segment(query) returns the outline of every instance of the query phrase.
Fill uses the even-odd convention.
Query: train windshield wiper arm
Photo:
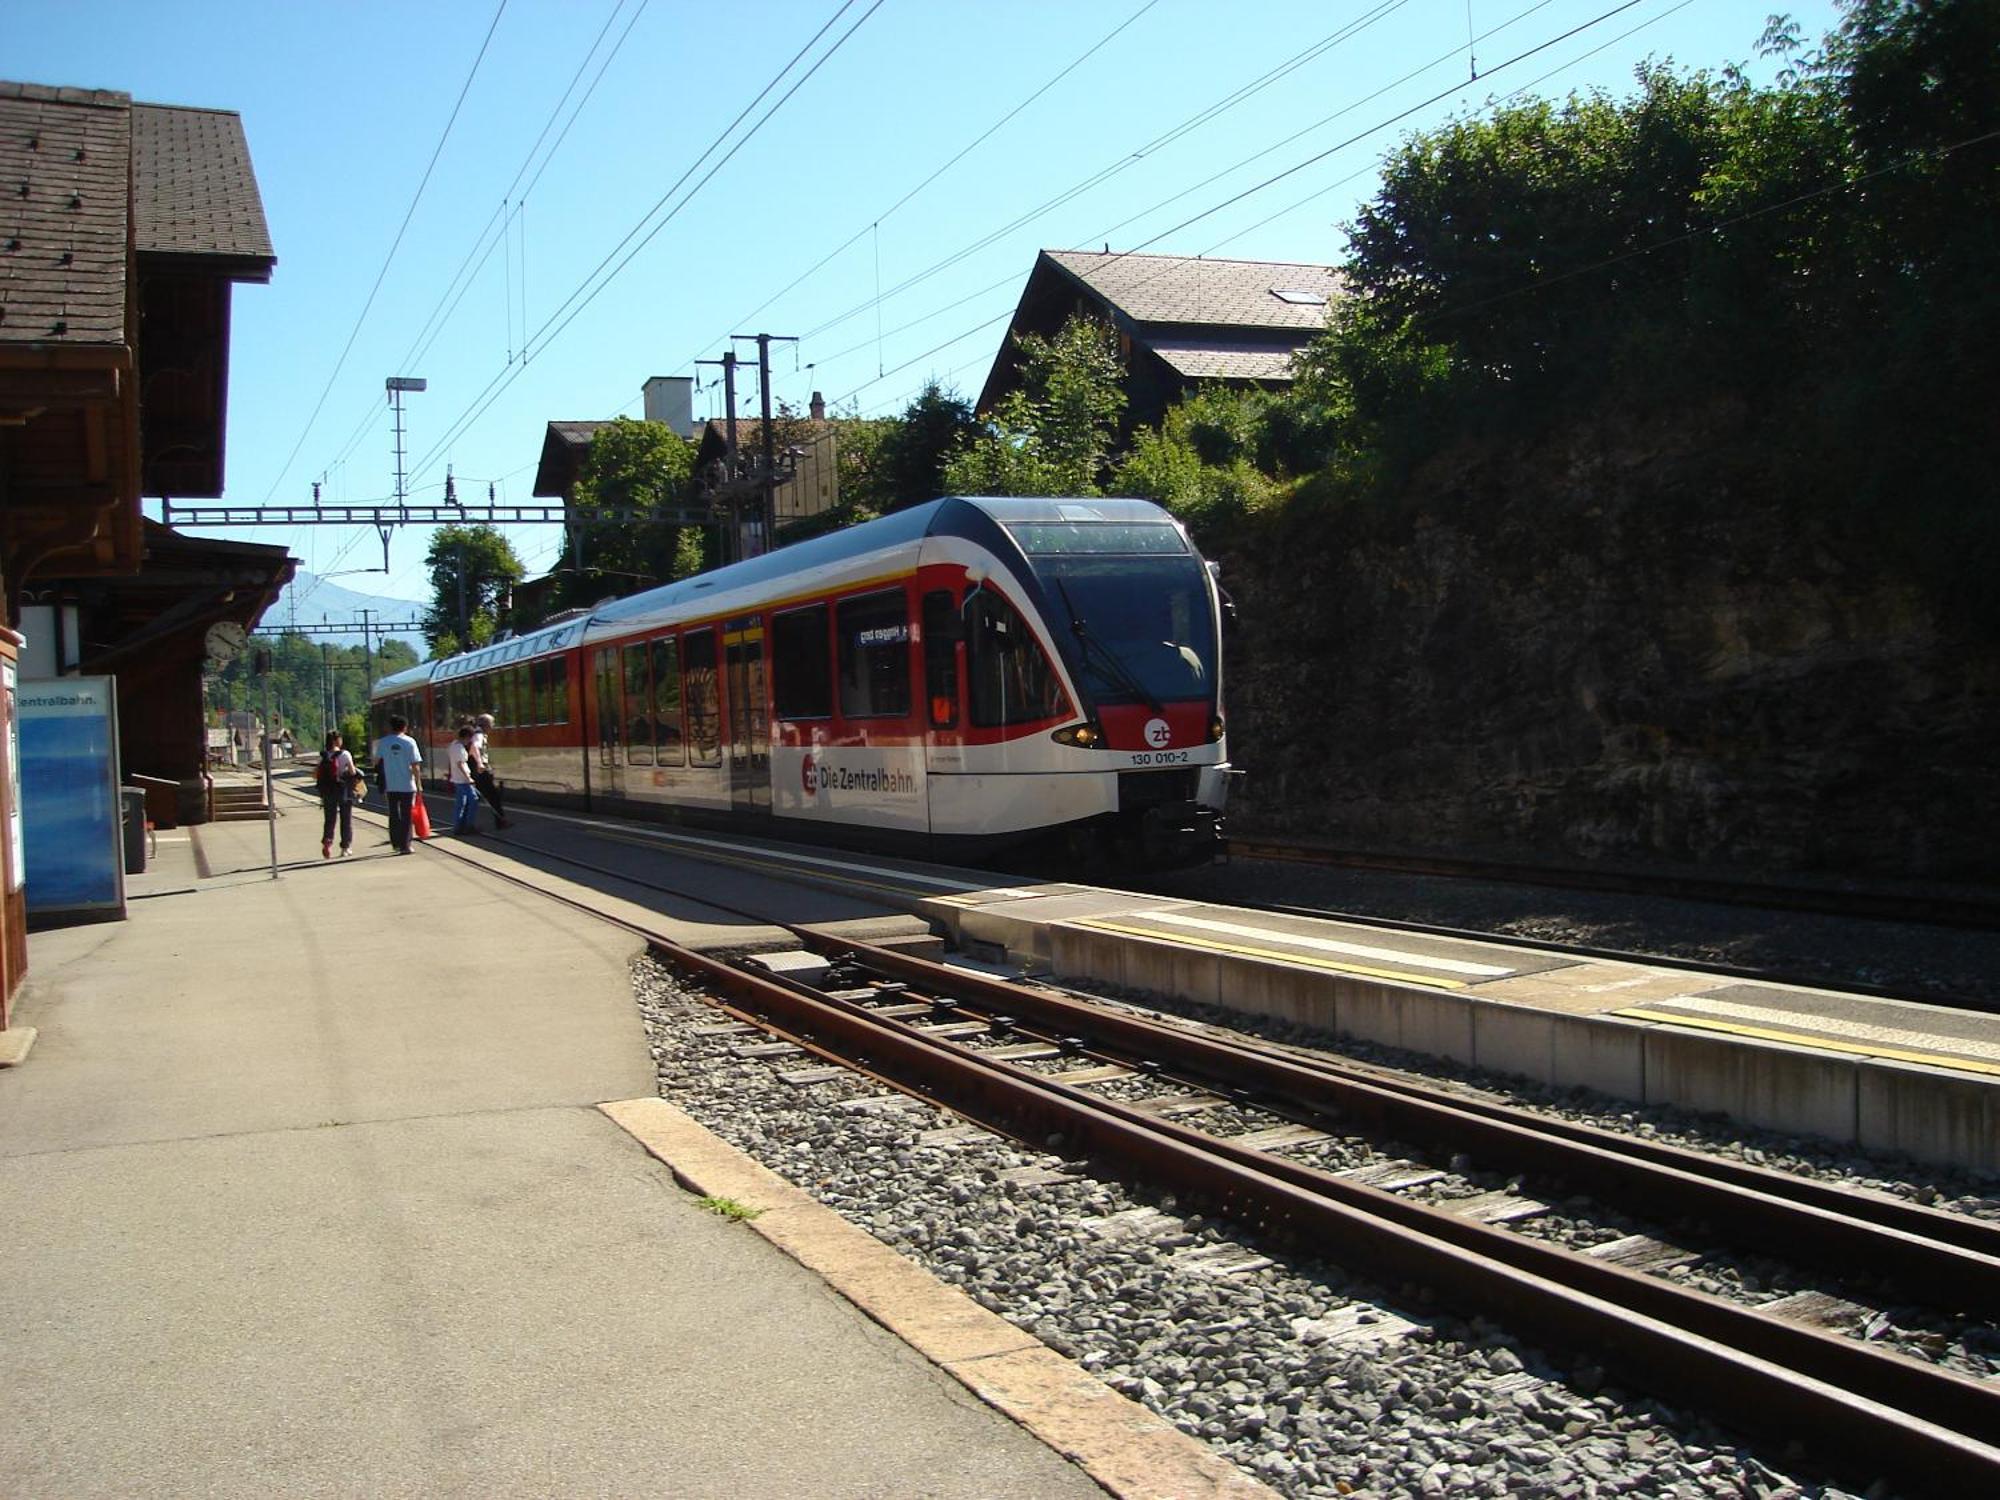
[[[1122,659],[1088,632],[1086,621],[1076,607],[1064,581],[1059,578],[1054,581],[1063,598],[1069,617],[1071,631],[1080,644],[1085,661],[1090,662],[1094,655],[1097,666],[1120,686],[1141,700],[1156,715],[1164,714],[1163,706]]]

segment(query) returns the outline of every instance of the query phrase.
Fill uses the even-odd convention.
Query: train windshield
[[[1064,615],[1085,691],[1097,703],[1159,703],[1215,696],[1217,641],[1207,573],[1174,524],[1162,523],[1067,522],[1018,523],[1007,528],[1022,547],[1056,611]]]

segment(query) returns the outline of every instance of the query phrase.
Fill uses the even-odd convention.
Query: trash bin
[[[126,874],[143,874],[146,869],[147,842],[146,837],[146,792],[138,788],[119,788],[122,806],[124,847],[124,869]]]

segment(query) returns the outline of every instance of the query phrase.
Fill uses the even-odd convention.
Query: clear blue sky
[[[738,0],[450,0],[424,4],[171,0],[7,0],[3,73],[21,81],[124,89],[140,100],[234,109],[242,114],[279,260],[271,285],[235,291],[226,497],[232,504],[308,503],[315,478],[329,501],[372,502],[393,489],[385,375],[424,376],[430,389],[406,401],[413,499],[438,500],[449,461],[463,497],[528,501],[546,421],[634,414],[647,376],[693,373],[737,332],[803,335],[774,354],[773,396],[802,407],[816,389],[842,410],[897,412],[930,376],[975,396],[1038,248],[1094,247],[1281,261],[1338,262],[1344,222],[1374,189],[1378,163],[1403,135],[1522,89],[1553,96],[1599,87],[1623,95],[1643,58],[1769,75],[1754,50],[1769,10],[1783,7],[1816,39],[1838,19],[1832,0],[1635,0],[1579,0],[850,0]],[[226,533],[287,547],[316,573],[380,566],[374,532],[304,528]],[[388,572],[345,578],[357,590],[421,600],[425,530],[396,532]],[[533,575],[556,562],[560,531],[517,527],[509,535]],[[1180,128],[1322,43],[1292,70],[1193,128]],[[696,415],[720,415],[720,390],[702,391]],[[1322,159],[1231,203],[1239,194],[1324,152]],[[443,299],[470,255],[478,269]]]

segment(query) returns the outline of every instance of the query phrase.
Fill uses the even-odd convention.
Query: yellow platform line
[[[1267,958],[1314,968],[1452,990],[1467,989],[1469,982],[1419,973],[1371,967],[1319,957],[1305,953],[1222,942],[1115,922],[1100,918],[1072,918],[1072,925],[1147,938],[1171,946],[1201,949],[1243,956]]]
[[[1644,1007],[1611,1012],[1615,1016],[1656,1022],[1850,1054],[1996,1076],[2000,1076],[2000,1064],[1945,1054],[1934,1054],[1872,1044],[1849,1042],[1810,1034],[1678,1014]]]

